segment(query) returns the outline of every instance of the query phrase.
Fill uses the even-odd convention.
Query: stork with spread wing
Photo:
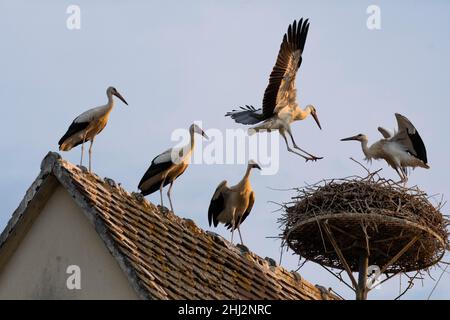
[[[308,19],[305,20],[301,19],[298,23],[294,21],[283,38],[276,63],[270,75],[269,82],[264,94],[262,109],[257,109],[252,106],[241,107],[240,110],[234,110],[228,113],[224,116],[229,116],[238,123],[249,125],[259,124],[250,129],[249,132],[267,131],[278,130],[285,141],[288,151],[303,157],[306,161],[323,159],[313,155],[298,147],[293,137],[290,124],[295,121],[299,120],[303,120],[311,115],[321,130],[321,126],[314,105],[308,105],[303,109],[297,104],[297,92],[295,82],[297,72],[302,62],[302,56],[309,28],[309,24]],[[289,145],[286,133],[288,134],[292,142],[293,147],[299,151],[292,150]]]
[[[360,134],[347,138],[341,139],[341,141],[349,141],[354,140],[361,142],[362,150],[367,160],[378,159],[384,159],[391,167],[395,169],[401,179],[401,182],[406,183],[408,179],[407,173],[407,168],[414,168],[419,167],[429,169],[426,148],[422,139],[414,125],[404,116],[397,113],[395,115],[397,120],[398,130],[395,134],[384,128],[380,127],[378,129],[384,138],[374,143],[369,148],[368,143],[368,137],[364,134]]]

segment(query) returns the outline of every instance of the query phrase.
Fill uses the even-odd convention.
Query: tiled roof
[[[56,153],[49,153],[43,160],[40,173],[0,237],[0,249],[4,244],[26,212],[26,208],[43,188],[54,188],[58,182],[66,189],[91,222],[111,253],[116,259],[133,287],[141,298],[148,299],[316,299],[337,299],[334,295],[329,293],[322,287],[313,285],[300,277],[298,273],[290,272],[274,263],[272,259],[264,259],[240,246],[235,246],[218,235],[202,230],[191,220],[181,218],[171,213],[162,213],[157,207],[138,195],[129,193],[108,178],[103,179],[80,168],[64,160]]]

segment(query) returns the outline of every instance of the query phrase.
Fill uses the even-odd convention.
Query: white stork
[[[305,119],[311,114],[320,129],[322,129],[314,105],[307,105],[303,110],[297,103],[297,93],[295,81],[297,72],[301,64],[303,51],[309,28],[308,18],[304,22],[302,18],[297,25],[296,20],[288,28],[287,32],[284,36],[278,55],[276,63],[270,75],[269,82],[264,94],[262,108],[256,109],[252,106],[241,107],[241,110],[234,110],[228,113],[224,116],[229,116],[238,123],[249,125],[262,123],[249,129],[249,134],[263,130],[278,130],[284,139],[287,147],[288,151],[303,157],[306,161],[322,159],[321,157],[316,157],[297,146],[292,134],[290,124],[295,121]],[[297,152],[290,148],[286,135],[286,133],[290,136],[294,148],[303,153]]]
[[[240,226],[249,214],[253,206],[255,199],[255,195],[250,184],[250,173],[252,168],[262,169],[255,161],[250,160],[248,164],[247,169],[244,176],[240,182],[234,186],[228,187],[226,179],[218,185],[212,198],[210,204],[208,211],[208,216],[209,226],[213,223],[216,228],[219,222],[225,224],[225,227],[232,230],[231,243],[233,243],[233,234],[235,229],[237,229],[241,240],[241,245],[243,242],[240,230]]]
[[[205,138],[208,139],[208,137],[201,128],[194,124],[192,124],[189,129],[190,135],[190,140],[188,144],[182,147],[174,148],[169,149],[157,156],[153,159],[150,166],[139,183],[138,187],[144,197],[145,196],[153,193],[159,189],[161,200],[161,206],[163,206],[163,199],[162,190],[164,186],[170,184],[167,194],[172,212],[174,212],[171,197],[171,191],[174,181],[182,174],[183,174],[189,165],[190,158],[195,145],[195,141],[194,137],[195,133],[200,134]]]
[[[383,159],[393,168],[394,168],[400,177],[402,182],[406,184],[408,179],[407,172],[408,166],[413,168],[420,167],[428,169],[431,167],[427,164],[427,155],[425,146],[418,132],[411,122],[405,117],[397,113],[395,114],[398,125],[398,131],[393,136],[388,129],[380,127],[378,129],[384,138],[376,142],[369,147],[367,135],[361,134],[340,140],[347,141],[353,140],[360,141],[364,155],[366,156],[366,160],[370,161],[373,159]]]
[[[105,127],[108,121],[111,110],[112,111],[114,104],[113,95],[119,98],[123,103],[128,104],[119,92],[113,87],[108,87],[106,92],[108,99],[107,104],[90,109],[75,118],[64,135],[59,141],[59,150],[64,151],[68,151],[81,144],[82,145],[81,154],[80,166],[82,166],[84,151],[84,143],[90,140],[89,155],[89,171],[91,171],[92,146],[95,138]]]

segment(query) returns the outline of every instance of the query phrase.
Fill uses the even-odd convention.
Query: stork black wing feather
[[[414,149],[416,153],[416,157],[421,160],[426,164],[428,163],[427,158],[427,154],[425,145],[422,139],[417,130],[414,131],[416,132],[412,134],[408,132],[408,135],[413,145]]]
[[[148,195],[158,190],[159,190],[160,186],[161,186],[162,180],[155,181],[152,185],[148,186],[144,189],[141,188],[142,186],[147,180],[164,171],[171,167],[173,163],[169,161],[166,162],[156,163],[154,158],[150,166],[140,181],[138,187],[141,191],[144,196]],[[164,186],[165,186],[171,182],[167,179],[164,184]]]
[[[219,221],[218,220],[218,215],[224,210],[225,200],[224,202],[224,197],[222,193],[219,193],[218,197],[215,199],[211,199],[210,205],[208,211],[208,218],[209,225],[210,227],[213,222],[215,228],[216,227],[217,227]]]
[[[60,147],[64,142],[65,140],[69,138],[73,135],[83,130],[89,126],[89,122],[74,122],[76,121],[72,122],[67,131],[62,137],[59,141],[58,144]],[[82,143],[82,141],[80,141],[73,146],[74,147]]]

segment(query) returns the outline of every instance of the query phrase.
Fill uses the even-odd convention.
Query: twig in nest
[[[301,257],[299,259],[299,265],[297,269],[294,271],[297,272],[309,261],[306,259],[304,259],[304,261],[300,263]]]
[[[430,293],[428,297],[428,300],[430,300],[431,296],[435,290],[440,281],[441,280],[449,265],[447,264],[445,268],[441,274],[438,280]]]
[[[283,248],[283,244],[281,244],[280,248],[280,252],[279,265],[282,265],[283,249],[285,248]]]
[[[371,171],[364,165],[360,162],[356,160],[352,157],[350,157],[350,161],[351,160],[357,163],[358,164],[367,172],[368,176],[367,178],[374,177],[372,176],[378,175],[379,172],[382,171],[382,168],[379,169],[373,172],[369,172]]]
[[[366,171],[368,175],[371,175],[371,173],[367,167],[365,166],[360,162],[356,160],[352,157],[350,157],[350,161],[351,160],[358,164]]]
[[[332,271],[328,268],[323,265],[319,265],[323,268],[328,272],[338,279],[339,281],[345,285],[354,292],[355,292],[355,289],[342,278],[342,271],[337,274]]]
[[[419,271],[417,271],[415,275],[413,277],[409,277],[405,272],[405,275],[409,278],[408,285],[402,293],[397,296],[394,300],[398,300],[409,290],[414,286],[414,281],[419,273],[421,272]]]
[[[329,291],[336,295],[337,296],[342,300],[345,300],[341,295],[331,288],[329,288]]]

